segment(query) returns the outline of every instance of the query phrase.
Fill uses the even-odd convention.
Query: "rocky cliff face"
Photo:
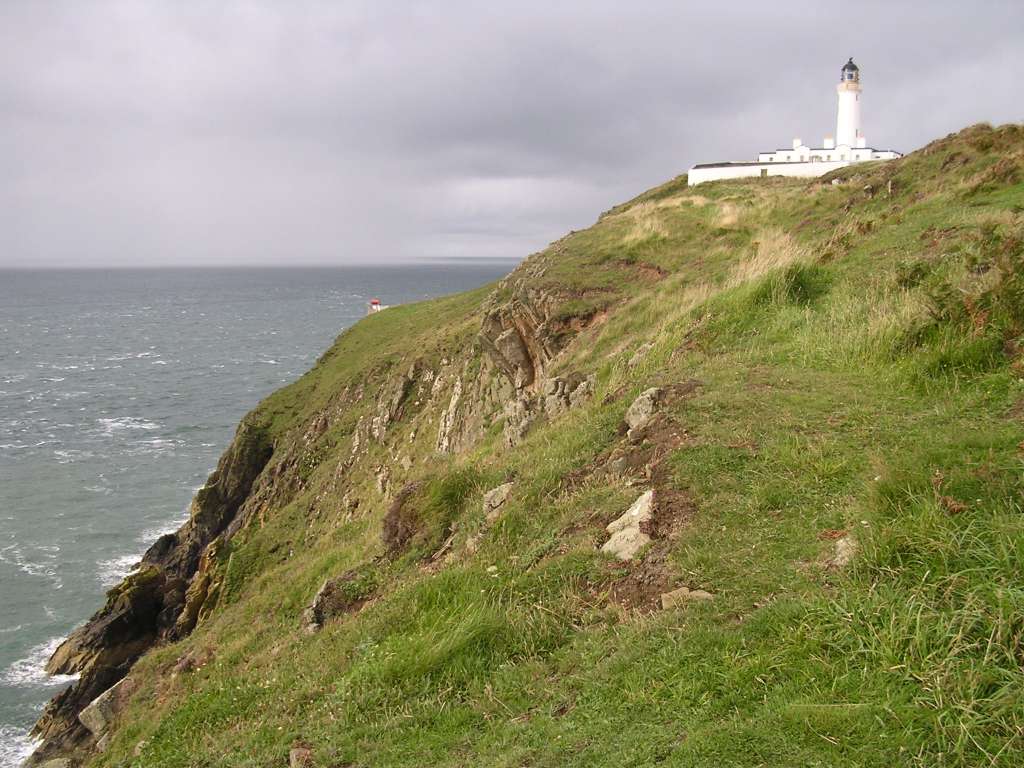
[[[407,445],[422,431],[436,430],[433,447],[441,455],[470,449],[492,424],[501,424],[510,444],[519,441],[541,415],[555,416],[589,396],[594,380],[580,375],[546,380],[546,371],[572,334],[553,320],[560,301],[555,294],[530,288],[530,278],[541,274],[535,264],[507,278],[483,308],[476,343],[434,364],[420,357],[384,377],[375,387],[364,382],[333,395],[332,404],[317,412],[302,429],[302,436],[277,450],[254,414],[246,418],[213,474],[194,499],[189,520],[176,532],[160,537],[145,554],[138,570],[109,592],[105,605],[57,649],[46,667],[50,674],[78,674],[80,679],[50,702],[34,730],[45,741],[30,761],[37,765],[57,755],[81,755],[105,744],[102,737],[82,722],[82,712],[124,678],[137,659],[153,646],[186,637],[216,605],[223,578],[217,555],[253,518],[302,490],[304,470],[315,462],[324,433],[348,410],[364,409],[348,436],[352,448],[334,472],[351,510],[360,505],[346,479],[361,463],[374,462],[377,492],[387,500],[414,472]]]
[[[273,453],[264,430],[254,424],[243,421],[231,445],[206,484],[195,496],[189,520],[177,532],[160,537],[145,554],[140,568],[108,593],[106,604],[56,650],[46,667],[49,674],[77,674],[78,680],[49,703],[33,732],[45,741],[33,757],[36,762],[89,745],[95,736],[79,719],[80,713],[94,700],[125,676],[135,661],[156,643],[175,639],[191,631],[207,597],[203,566],[217,543],[242,526],[251,489]]]

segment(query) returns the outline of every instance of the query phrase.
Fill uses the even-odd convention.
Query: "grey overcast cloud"
[[[0,267],[378,263],[444,258],[523,257],[564,233],[590,224],[601,211],[702,161],[754,158],[757,151],[787,145],[795,135],[816,143],[834,131],[835,85],[842,65],[851,54],[863,70],[864,128],[870,145],[907,152],[970,123],[1020,121],[1024,114],[1024,2],[805,2],[574,1],[303,2],[4,0],[0,4]]]

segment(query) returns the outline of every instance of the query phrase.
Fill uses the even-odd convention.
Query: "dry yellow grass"
[[[800,262],[809,262],[813,256],[807,247],[801,245],[785,232],[774,227],[762,231],[757,239],[757,248],[753,255],[740,261],[735,265],[726,282],[725,287],[731,288],[759,277],[772,270]]]
[[[622,239],[624,245],[636,243],[655,237],[667,237],[669,232],[661,218],[660,207],[657,203],[647,201],[631,207],[620,215],[631,221],[630,227]]]
[[[728,228],[736,226],[739,220],[739,206],[727,201],[719,203],[719,211],[716,224],[719,228]]]

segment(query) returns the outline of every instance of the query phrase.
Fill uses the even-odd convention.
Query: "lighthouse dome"
[[[859,81],[859,68],[853,61],[852,57],[850,57],[847,63],[842,67],[841,74],[841,81]]]

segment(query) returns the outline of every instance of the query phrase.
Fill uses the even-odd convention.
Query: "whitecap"
[[[138,567],[141,557],[137,552],[133,554],[123,555],[98,562],[96,576],[101,586],[105,588],[113,587]]]
[[[48,578],[52,581],[56,589],[60,589],[63,585],[57,573],[55,565],[29,560],[23,553],[19,545],[16,543],[0,549],[0,560],[16,567],[24,573],[31,576]],[[52,553],[45,553],[49,558],[53,559]]]
[[[101,425],[101,429],[104,434],[108,436],[112,436],[117,433],[127,430],[150,430],[159,429],[159,425],[151,421],[135,417],[120,417],[114,418],[97,419],[97,423]]]
[[[42,742],[31,737],[28,730],[5,724],[0,726],[0,765],[16,767],[21,765],[36,749]]]
[[[60,645],[66,638],[62,636],[58,636],[31,648],[27,656],[12,663],[0,676],[0,682],[15,687],[45,687],[62,685],[77,679],[78,675],[48,675],[44,669],[47,662]]]
[[[141,544],[147,547],[161,537],[167,534],[174,533],[189,519],[191,504],[184,509],[181,515],[171,521],[145,530],[138,536],[137,541]]]

